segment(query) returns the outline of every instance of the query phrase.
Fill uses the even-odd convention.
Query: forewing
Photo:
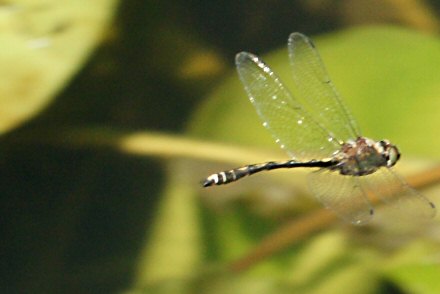
[[[312,115],[319,124],[327,128],[333,137],[345,142],[350,139],[355,139],[360,135],[360,131],[355,121],[341,99],[328,75],[320,56],[311,40],[305,36],[299,33],[292,33],[289,38],[288,43],[288,50],[295,87],[299,94],[298,100],[303,104],[305,109]]]
[[[436,212],[434,204],[431,202],[416,190],[410,187],[406,181],[397,174],[388,168],[381,168],[381,169],[370,175],[362,179],[366,184],[370,193],[393,208],[398,208],[403,216],[408,216],[413,219],[415,218],[432,218]]]
[[[370,221],[373,215],[373,208],[358,180],[358,177],[340,175],[337,171],[331,171],[323,169],[318,171],[312,172],[309,176],[309,186],[315,197],[327,208],[333,211],[343,219],[354,224],[359,225],[364,224]]]
[[[339,149],[339,143],[329,137],[325,130],[318,124],[313,119],[295,98],[290,93],[272,70],[259,58],[251,53],[242,52],[236,55],[236,65],[239,76],[250,99],[262,121],[264,126],[269,130],[279,145],[293,158],[301,160],[309,160],[330,157],[334,151]]]

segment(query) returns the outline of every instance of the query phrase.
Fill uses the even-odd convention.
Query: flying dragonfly
[[[412,188],[398,175],[391,169],[401,157],[398,148],[387,140],[376,141],[362,136],[356,122],[342,101],[328,74],[312,41],[302,33],[292,33],[288,40],[288,50],[294,85],[296,91],[294,95],[286,88],[278,76],[256,55],[245,52],[237,53],[235,61],[237,70],[241,81],[264,126],[271,133],[275,140],[289,155],[291,159],[281,162],[270,162],[249,165],[213,174],[207,177],[203,182],[204,187],[227,184],[261,171],[285,168],[319,168],[309,174],[308,180],[311,191],[320,202],[345,220],[355,224],[365,224],[373,217],[374,209],[367,195],[373,195],[387,203],[396,203],[400,207],[405,208],[412,216],[429,218],[435,215],[435,205]]]

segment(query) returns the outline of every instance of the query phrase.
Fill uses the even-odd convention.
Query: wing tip
[[[433,218],[437,215],[437,211],[436,206],[433,202],[429,201],[429,204],[431,208],[430,215],[429,213],[428,218]]]
[[[312,40],[310,38],[303,34],[298,32],[293,32],[295,33],[291,33],[288,39],[288,46],[289,48],[293,48],[295,43],[302,42],[306,43],[307,44],[314,49],[316,49],[316,47]]]
[[[294,32],[289,35],[288,42],[291,43],[296,41],[300,39],[306,39],[307,41],[308,37],[307,37],[303,34],[299,32]]]
[[[361,215],[355,219],[350,222],[355,225],[362,226],[368,224],[372,219],[374,215],[374,208],[371,207],[368,213],[369,214],[365,214]]]
[[[257,56],[253,54],[248,52],[243,51],[238,53],[237,53],[235,57],[235,63],[238,67],[241,63],[242,64],[249,61],[250,60],[252,60],[256,58],[258,59],[258,57]]]

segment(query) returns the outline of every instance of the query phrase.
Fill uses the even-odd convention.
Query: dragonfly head
[[[380,140],[382,141],[378,141],[375,145],[375,147],[380,154],[385,158],[387,167],[391,167],[394,166],[399,159],[400,157],[400,153],[397,147],[389,142],[388,140]]]

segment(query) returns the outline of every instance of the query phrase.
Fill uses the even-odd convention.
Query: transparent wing
[[[355,121],[343,103],[332,82],[329,77],[320,57],[311,40],[305,36],[299,33],[292,33],[289,37],[288,44],[288,48],[294,83],[299,94],[300,103],[304,105],[304,107],[314,118],[319,124],[328,128],[331,135],[339,140],[346,141],[350,139],[354,139],[360,136],[360,131]]]
[[[373,208],[358,180],[359,177],[347,176],[343,176],[338,173],[339,172],[322,169],[318,171],[312,172],[309,176],[309,186],[315,197],[327,208],[334,211],[338,215],[345,220],[354,224],[359,225],[364,224],[371,220],[373,213]]]
[[[397,208],[406,216],[410,216],[413,220],[414,217],[431,218],[436,214],[435,205],[422,195],[416,190],[410,187],[403,178],[388,168],[381,168],[373,174],[363,177],[362,181],[365,181],[365,187],[368,187],[369,192],[374,196],[393,207]]]
[[[339,150],[340,146],[338,142],[329,136],[325,129],[318,124],[312,118],[303,108],[301,104],[293,97],[273,71],[260,59],[251,53],[242,52],[236,55],[236,66],[240,78],[248,95],[258,114],[263,121],[263,125],[270,131],[278,144],[293,158],[304,160],[327,158],[331,156],[335,150]]]

